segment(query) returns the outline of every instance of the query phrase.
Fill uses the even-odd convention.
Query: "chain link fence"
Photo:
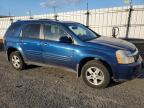
[[[5,32],[11,23],[16,21],[19,20],[24,20],[43,19],[52,19],[56,18],[59,20],[69,21],[73,21],[81,23],[86,25],[87,23],[89,27],[101,35],[112,37],[113,32],[117,32],[117,37],[129,38],[133,38],[144,39],[144,5],[140,5],[136,6],[133,6],[131,9],[129,6],[125,7],[103,8],[105,9],[95,9],[89,10],[89,14],[85,14],[88,12],[85,10],[69,12],[65,12],[57,13],[57,18],[56,15],[52,14],[35,15],[31,16],[23,16],[4,18],[0,18],[0,38],[2,39],[4,35]],[[89,17],[86,16],[89,15]]]

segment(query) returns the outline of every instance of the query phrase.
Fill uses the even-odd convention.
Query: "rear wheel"
[[[21,54],[17,51],[13,52],[10,54],[10,61],[13,67],[17,70],[21,70],[25,68],[25,64],[22,57],[21,58]]]
[[[90,86],[94,88],[104,88],[108,86],[110,82],[110,75],[107,69],[101,62],[94,60],[91,61],[85,64],[83,68],[82,69],[82,76],[85,83]]]

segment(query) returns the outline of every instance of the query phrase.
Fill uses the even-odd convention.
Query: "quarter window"
[[[64,30],[59,27],[61,26],[55,25],[51,25],[53,24],[49,25],[51,24],[47,25],[44,25],[44,36],[46,40],[57,41],[59,41],[60,37],[65,36],[67,36],[67,34]]]
[[[11,26],[10,27],[6,33],[6,36],[16,36],[16,33],[19,28],[21,25],[22,24],[14,24]]]
[[[40,24],[30,24],[26,26],[25,26],[23,30],[22,31],[22,37],[27,38],[40,39]]]

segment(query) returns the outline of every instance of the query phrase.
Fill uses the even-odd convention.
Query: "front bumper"
[[[118,65],[117,68],[116,77],[112,79],[114,79],[114,81],[119,82],[129,80],[134,78],[140,75],[141,73],[141,71],[140,71],[142,68],[142,59],[140,55],[139,58],[137,61],[137,62],[130,64],[122,65]]]

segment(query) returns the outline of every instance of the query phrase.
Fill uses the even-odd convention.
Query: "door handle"
[[[43,43],[44,46],[48,46],[48,43]]]

